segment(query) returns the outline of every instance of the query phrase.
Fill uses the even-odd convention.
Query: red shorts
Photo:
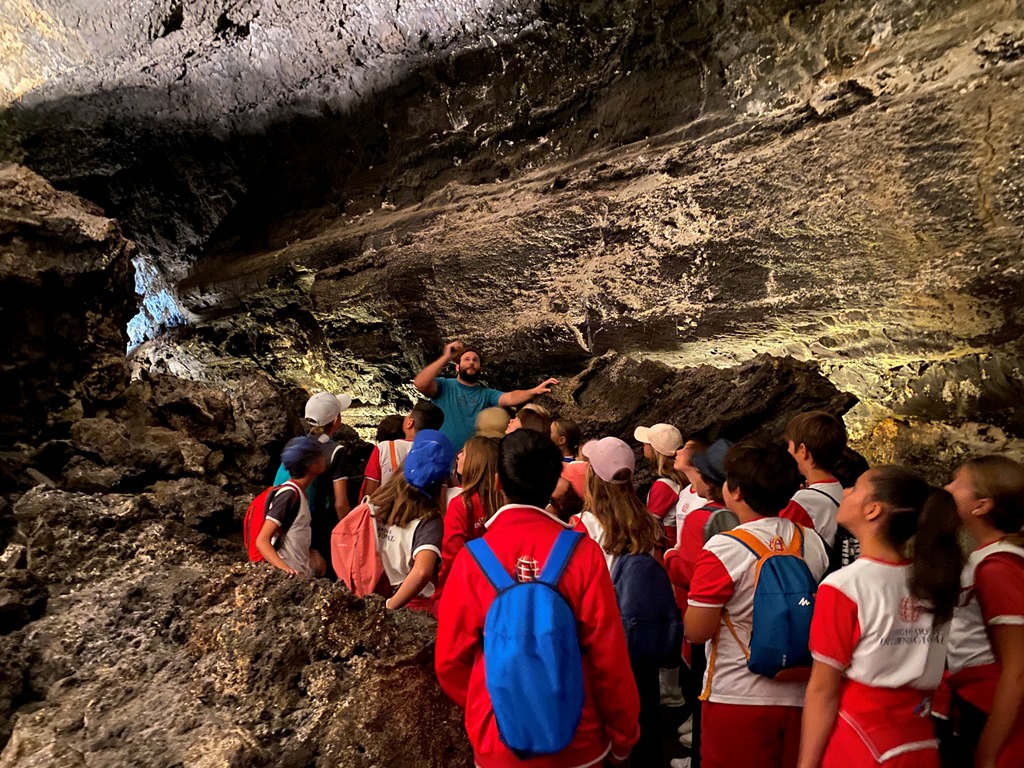
[[[892,757],[883,763],[879,763],[863,740],[843,718],[839,717],[822,759],[821,768],[872,768],[883,765],[887,768],[940,768],[939,751],[935,748],[917,750]]]
[[[702,705],[701,716],[700,751],[702,768],[795,768],[798,760],[801,730],[802,708],[773,705],[737,705],[704,701]]]

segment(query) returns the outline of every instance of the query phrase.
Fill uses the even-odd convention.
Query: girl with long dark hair
[[[938,747],[930,717],[930,699],[942,680],[951,618],[958,597],[963,556],[959,543],[959,521],[953,496],[908,470],[891,465],[866,471],[844,494],[836,520],[860,541],[861,555],[854,563],[825,578],[817,594],[810,640],[814,661],[805,699],[799,766],[803,768],[855,768],[884,765],[888,768],[938,768]]]

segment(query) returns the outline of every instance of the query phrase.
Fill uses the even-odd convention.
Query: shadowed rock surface
[[[189,514],[166,515],[145,496],[90,496],[37,489],[21,498],[14,511],[28,540],[30,573],[42,576],[52,591],[46,616],[0,639],[6,661],[0,672],[0,699],[24,705],[10,741],[0,757],[1,766],[122,765],[131,760],[150,766],[279,765],[286,766],[471,765],[458,710],[443,696],[432,675],[433,620],[407,612],[389,613],[380,599],[357,600],[342,587],[290,578],[265,566],[236,564],[240,549],[189,528]],[[9,681],[19,660],[23,662],[20,692]],[[0,584],[0,600],[8,593],[10,577]]]
[[[33,437],[60,411],[80,409],[83,398],[99,403],[115,398],[123,389],[128,375],[123,356],[126,342],[125,325],[135,311],[131,258],[135,248],[123,238],[117,223],[103,216],[97,207],[73,195],[55,190],[44,179],[22,167],[0,164],[0,324],[9,331],[0,335],[0,388],[5,393],[0,408],[0,444],[9,444],[18,438]]]

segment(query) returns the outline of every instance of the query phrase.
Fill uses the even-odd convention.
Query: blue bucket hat
[[[726,479],[725,468],[725,459],[729,449],[733,446],[733,442],[726,439],[720,438],[710,445],[705,452],[694,455],[691,460],[694,467],[703,475],[718,485],[724,484]]]
[[[422,492],[443,481],[448,477],[455,457],[455,452],[451,442],[446,436],[435,430],[421,430],[416,434],[411,448],[405,459],[403,473],[409,484]]]

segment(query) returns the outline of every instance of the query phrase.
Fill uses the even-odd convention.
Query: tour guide
[[[476,415],[483,409],[496,406],[509,407],[520,405],[537,395],[550,393],[552,386],[560,383],[557,379],[549,378],[533,389],[503,392],[483,386],[479,382],[481,371],[481,357],[478,351],[464,347],[460,341],[453,341],[446,346],[444,354],[423,369],[414,380],[414,385],[419,392],[428,397],[443,410],[445,417],[440,431],[448,437],[457,452],[474,432]],[[456,378],[442,378],[438,375],[449,361],[456,362]]]

